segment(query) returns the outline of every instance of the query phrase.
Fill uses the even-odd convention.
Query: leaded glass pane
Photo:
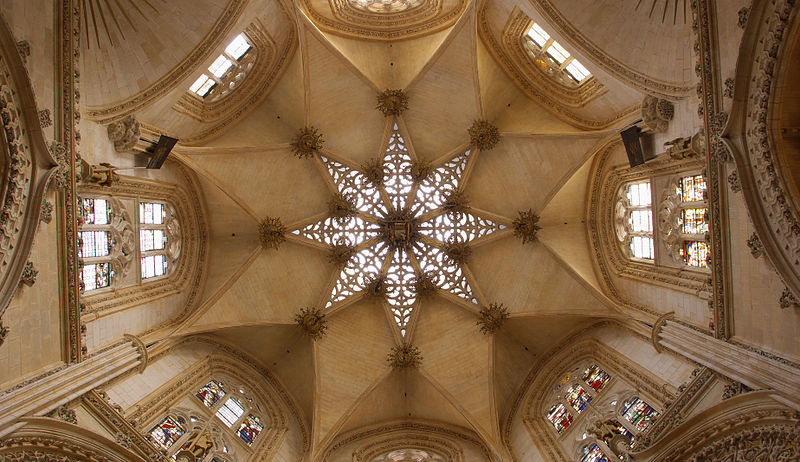
[[[164,249],[167,239],[163,230],[159,229],[142,229],[140,232],[140,247],[141,251],[148,251]]]
[[[110,211],[107,201],[102,199],[84,198],[82,201],[82,212],[84,224],[94,224],[99,225],[108,224],[110,221]]]
[[[216,415],[229,429],[239,418],[244,412],[244,409],[240,403],[236,398],[230,398],[224,402],[217,412]]]
[[[222,78],[233,65],[231,61],[223,55],[220,55],[211,65],[208,69],[212,74],[218,78]]]
[[[688,208],[681,210],[681,214],[679,220],[679,224],[681,227],[683,233],[688,234],[703,234],[708,232],[708,225],[706,218],[707,208]]]
[[[578,413],[582,412],[589,404],[592,400],[592,398],[579,384],[575,384],[569,388],[565,397],[567,401],[576,411]]]
[[[530,29],[527,34],[539,47],[543,47],[550,37],[548,33],[535,22]]]
[[[637,397],[634,397],[624,403],[623,416],[630,422],[636,426],[637,430],[644,431],[648,426],[651,421],[658,417],[659,413],[645,402]]]
[[[200,389],[196,396],[206,407],[212,408],[217,401],[225,396],[225,392],[223,388],[223,384],[213,380],[212,380]]]
[[[141,258],[141,273],[143,279],[151,278],[161,276],[166,273],[168,263],[163,255],[149,255]]]
[[[630,216],[629,221],[632,231],[637,232],[644,232],[649,233],[653,231],[652,224],[652,213],[650,209],[644,210],[632,210]]]
[[[597,393],[599,393],[612,377],[602,369],[601,369],[596,365],[592,365],[585,370],[583,380]]]
[[[149,434],[154,442],[164,449],[168,449],[173,444],[185,433],[185,422],[180,418],[176,418],[172,416],[168,416],[152,429]]]
[[[238,36],[234,38],[226,48],[225,52],[232,57],[238,61],[251,47],[243,34],[239,34]]]
[[[558,433],[563,433],[571,425],[573,418],[562,404],[559,403],[553,406],[548,413],[547,417],[551,422]]]
[[[628,200],[631,206],[640,207],[650,206],[652,201],[650,182],[643,182],[629,185],[627,193]]]
[[[82,231],[78,233],[81,243],[82,243],[78,253],[80,258],[101,257],[109,254],[111,242],[110,241],[110,234],[106,231]]]
[[[140,224],[154,224],[159,225],[164,223],[166,216],[166,211],[163,205],[164,204],[144,202],[140,204]]]
[[[637,258],[646,259],[654,259],[654,246],[653,239],[649,237],[635,236],[631,239],[631,244],[630,246],[632,255]]]
[[[583,455],[579,462],[609,462],[609,458],[604,454],[597,444],[593,443],[586,446],[582,451]]]
[[[688,266],[704,268],[708,267],[709,246],[706,242],[690,240],[684,242],[680,250],[680,253],[684,261]]]
[[[249,414],[242,422],[238,431],[240,438],[249,445],[252,445],[255,439],[263,429],[263,426],[259,418]]]
[[[547,48],[546,53],[552,57],[558,64],[562,64],[570,55],[558,42],[555,41]]]
[[[566,71],[578,82],[580,82],[590,75],[590,73],[578,60],[574,59],[566,66]]]
[[[85,264],[80,273],[79,272],[79,277],[84,286],[84,290],[88,291],[110,286],[110,265],[107,263],[97,263],[95,264]]]
[[[685,202],[703,201],[705,197],[706,185],[705,178],[701,175],[695,175],[681,178],[679,188],[682,200]]]

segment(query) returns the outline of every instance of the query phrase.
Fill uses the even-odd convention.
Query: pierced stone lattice
[[[372,174],[383,172],[379,187],[365,172],[324,156],[320,156],[340,194],[351,199],[359,215],[347,218],[330,217],[291,232],[296,235],[332,246],[352,246],[358,249],[341,269],[324,308],[329,308],[364,291],[367,285],[376,280],[385,281],[385,301],[403,337],[408,333],[414,307],[419,297],[417,275],[425,273],[431,286],[451,293],[469,302],[478,304],[461,265],[447,258],[443,249],[449,243],[467,244],[504,228],[499,224],[473,213],[443,209],[447,199],[459,191],[471,152],[467,150],[431,170],[425,178],[415,184],[414,168],[415,162],[396,121],[386,143],[387,147],[382,159],[376,160]]]

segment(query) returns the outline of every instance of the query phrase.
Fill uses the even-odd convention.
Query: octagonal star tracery
[[[506,227],[492,220],[466,211],[446,211],[442,208],[448,197],[462,187],[463,177],[472,154],[470,148],[433,168],[426,177],[415,182],[412,175],[413,155],[400,132],[398,121],[394,120],[385,143],[386,149],[382,158],[383,176],[380,186],[375,184],[360,170],[323,154],[319,154],[339,194],[352,201],[358,213],[349,217],[329,217],[295,230],[293,234],[331,246],[346,245],[355,248],[355,253],[341,269],[325,304],[326,309],[341,303],[361,292],[370,281],[382,276],[387,283],[386,302],[403,338],[407,335],[412,313],[418,298],[415,287],[416,279],[423,274],[427,274],[438,289],[449,292],[467,302],[478,304],[462,265],[449,260],[443,249],[446,244],[455,242],[468,243]]]

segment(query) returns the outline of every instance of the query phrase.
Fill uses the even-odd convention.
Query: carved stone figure
[[[107,126],[108,140],[113,141],[116,152],[127,152],[133,149],[140,137],[141,130],[139,121],[131,114],[122,119]]]
[[[642,102],[642,118],[644,123],[652,132],[657,133],[665,132],[674,116],[674,106],[671,102],[651,95],[647,95]]]

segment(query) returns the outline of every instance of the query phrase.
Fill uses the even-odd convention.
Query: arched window
[[[350,4],[354,7],[365,12],[386,14],[391,13],[398,13],[420,6],[423,2],[423,0],[350,0]]]
[[[205,100],[216,100],[227,94],[240,84],[255,63],[253,48],[246,34],[240,32],[228,45],[225,49],[209,67],[189,88],[190,93]]]
[[[88,292],[138,283],[135,276],[125,282],[131,267],[135,267],[134,256],[138,250],[140,258],[138,276],[143,281],[168,275],[172,265],[180,255],[181,241],[180,226],[172,206],[162,202],[123,200],[107,196],[85,196],[80,199],[80,215],[81,223],[78,234],[79,256],[82,266],[79,276],[82,290]],[[138,208],[138,232],[128,208]],[[137,248],[136,232],[139,236]]]
[[[545,411],[545,416],[564,445],[570,445],[576,453],[576,460],[583,462],[595,462],[608,461],[635,446],[636,436],[645,431],[659,414],[656,409],[643,400],[626,382],[613,379],[603,366],[596,363],[584,363],[568,371],[551,392],[549,404]]]
[[[652,262],[655,257],[655,249],[653,233],[652,192],[651,184],[649,180],[627,183],[621,189],[615,209],[615,225],[617,236],[621,243],[626,254],[633,258]]]
[[[526,47],[534,62],[538,66],[563,84],[570,86],[579,85],[592,74],[558,42],[553,39],[540,25],[534,22],[528,31],[526,37]]]
[[[708,268],[709,248],[705,237],[708,230],[708,211],[706,201],[706,180],[701,174],[689,174],[680,177],[670,182],[664,195],[659,215],[661,220],[660,229],[668,249],[673,259],[691,267],[702,268]]]
[[[79,276],[81,287],[86,291],[98,290],[111,287],[116,277],[127,274],[135,248],[130,215],[120,201],[109,198],[93,197],[80,198],[80,225],[78,233],[78,256],[82,266]]]
[[[167,417],[152,428],[148,437],[153,443],[167,451],[168,456],[177,462],[182,462],[185,455],[192,462],[229,462],[248,459],[252,447],[258,444],[260,435],[268,423],[263,410],[255,397],[245,386],[224,378],[213,378],[197,389],[195,393],[181,402],[185,407],[173,410]],[[168,439],[160,435],[164,434],[164,422],[169,427],[181,422],[180,431],[171,432],[168,444],[161,444]],[[235,454],[246,454],[238,459]]]
[[[173,415],[168,415],[149,432],[149,437],[156,445],[165,450],[169,450],[172,445],[178,441],[186,432],[186,422],[184,418]]]

